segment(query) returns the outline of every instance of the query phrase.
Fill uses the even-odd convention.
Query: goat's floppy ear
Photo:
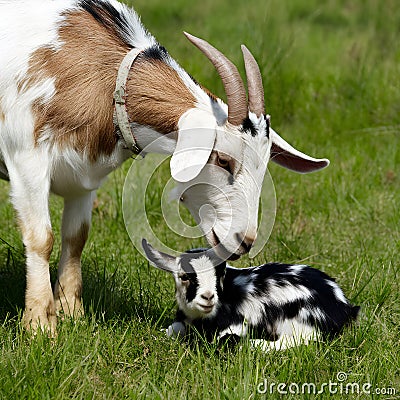
[[[161,252],[155,249],[143,238],[142,241],[142,246],[145,252],[146,256],[150,263],[159,269],[172,273],[176,271],[176,258],[169,255]]]
[[[295,149],[282,138],[270,127],[270,136],[272,141],[271,154],[270,160],[284,167],[299,173],[307,173],[323,169],[329,165],[329,159],[319,159],[313,158]]]
[[[177,144],[173,155],[170,162],[171,175],[175,181],[182,182],[187,182],[195,178],[201,171],[206,164],[209,158],[215,142],[217,125],[215,117],[211,113],[198,109],[194,108],[189,110],[181,116],[178,125],[179,130]]]

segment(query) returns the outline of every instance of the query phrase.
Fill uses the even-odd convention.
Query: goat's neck
[[[155,152],[172,154],[175,148],[177,137],[178,122],[182,115],[188,110],[196,107],[196,99],[175,70],[161,60],[153,59],[143,59],[139,56],[133,65],[127,83],[127,109],[130,119],[133,123],[133,133],[138,144],[141,149],[147,148],[147,152]],[[155,140],[157,141],[151,144]]]

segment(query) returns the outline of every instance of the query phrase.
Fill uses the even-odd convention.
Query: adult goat
[[[89,231],[94,193],[107,175],[139,149],[171,153],[171,175],[183,188],[182,200],[198,221],[210,244],[218,246],[220,252],[234,259],[247,252],[255,239],[260,188],[269,158],[286,167],[301,172],[309,172],[325,167],[329,161],[311,158],[291,147],[271,129],[264,111],[264,99],[261,78],[256,62],[247,49],[243,48],[248,82],[249,102],[246,97],[246,90],[235,66],[222,54],[206,42],[189,35],[188,39],[203,51],[217,69],[223,81],[227,97],[227,105],[203,88],[184,71],[143,27],[136,13],[115,0],[8,0],[0,2],[0,176],[10,180],[12,202],[16,211],[26,250],[27,278],[24,320],[26,326],[34,330],[41,326],[54,332],[58,310],[72,316],[82,313],[81,296],[82,285],[80,259]],[[50,191],[65,199],[62,226],[62,253],[53,296],[49,273],[49,259],[54,242],[48,205]],[[216,220],[200,215],[200,207],[208,203],[216,209]],[[210,178],[221,190],[204,190],[193,184]],[[205,168],[206,164],[221,168]]]

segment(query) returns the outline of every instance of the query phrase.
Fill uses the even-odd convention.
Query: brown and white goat
[[[223,81],[227,96],[227,105],[196,83],[169,55],[143,27],[136,13],[115,0],[2,0],[0,6],[0,175],[10,181],[12,202],[17,214],[26,250],[27,278],[24,320],[26,326],[34,330],[41,327],[55,331],[56,313],[61,311],[74,317],[82,312],[81,297],[82,286],[80,258],[89,231],[94,194],[104,178],[132,154],[113,119],[114,109],[113,95],[119,66],[130,49],[137,49],[138,54],[130,69],[126,85],[125,104],[137,146],[142,150],[171,153],[171,176],[182,185],[182,199],[200,225],[210,244],[219,246],[219,252],[234,258],[248,252],[256,236],[258,205],[261,185],[269,157],[285,167],[301,172],[309,172],[325,167],[329,161],[314,159],[292,148],[269,127],[269,120],[265,114],[261,76],[252,55],[243,47],[248,82],[249,100],[237,69],[219,52],[207,43],[189,35],[189,39],[204,52],[217,69]],[[49,259],[54,242],[48,205],[50,191],[65,198],[62,225],[62,253],[53,296],[49,273]],[[200,207],[209,203],[215,210],[216,220],[200,215]],[[204,182],[210,179],[214,189],[203,190]]]

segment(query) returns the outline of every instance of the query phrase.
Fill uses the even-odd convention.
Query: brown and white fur
[[[26,327],[35,330],[40,326],[54,332],[58,311],[75,317],[83,312],[81,301],[82,284],[80,259],[90,228],[92,206],[95,192],[107,175],[132,155],[113,124],[113,94],[118,68],[123,58],[132,47],[142,50],[132,66],[127,83],[127,110],[138,146],[149,151],[173,154],[171,165],[172,176],[181,184],[181,198],[196,219],[200,221],[199,209],[206,203],[216,207],[216,220],[211,222],[206,219],[199,224],[211,245],[220,244],[227,254],[237,257],[249,251],[256,234],[258,205],[261,184],[270,155],[279,164],[300,172],[309,172],[325,167],[329,161],[314,159],[292,148],[269,127],[269,122],[264,113],[257,115],[246,110],[247,118],[235,126],[230,123],[227,106],[194,81],[168,54],[143,27],[136,13],[115,0],[0,0],[0,176],[10,181],[12,203],[16,211],[26,250],[27,278],[24,320]],[[62,225],[62,253],[53,295],[49,273],[49,260],[54,240],[48,205],[50,191],[65,198]],[[212,190],[198,192],[189,183],[200,178],[202,184],[210,175],[217,187],[227,187],[224,197]],[[187,137],[192,141],[192,147],[204,147],[205,151],[191,151],[189,156],[175,151],[188,150]],[[190,163],[195,164],[189,175],[180,174]],[[207,164],[221,167],[216,173],[203,167]],[[206,134],[195,135],[196,128],[201,128]]]

